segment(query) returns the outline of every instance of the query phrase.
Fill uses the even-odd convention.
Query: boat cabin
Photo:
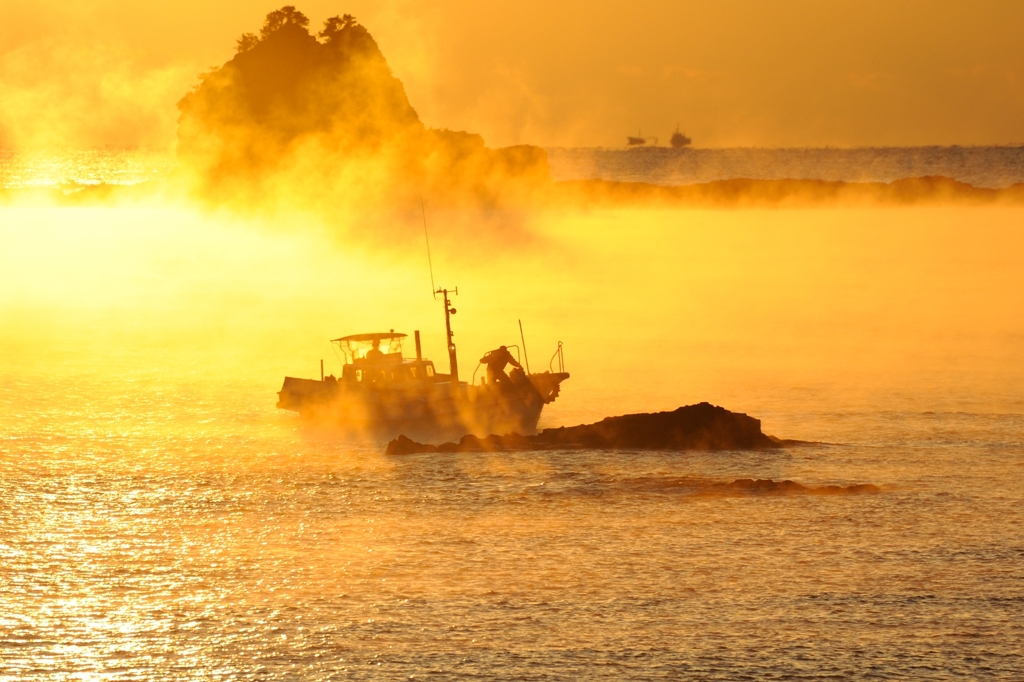
[[[387,333],[376,333],[352,335],[332,340],[344,352],[345,358],[341,381],[352,384],[372,385],[376,387],[388,386],[398,388],[418,384],[433,383],[439,380],[432,361],[424,359],[417,354],[417,359],[405,359],[402,354],[402,340],[408,335],[391,331]]]

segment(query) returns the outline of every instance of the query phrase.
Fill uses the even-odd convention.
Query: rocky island
[[[404,436],[400,436],[388,444],[386,454],[393,455],[433,452],[484,452],[530,450],[584,449],[659,450],[744,450],[781,448],[802,443],[778,439],[762,433],[760,420],[741,413],[735,413],[720,407],[704,402],[667,412],[633,414],[608,418],[592,424],[546,429],[535,435],[506,434],[481,437],[466,435],[459,442],[437,445],[418,443]]]
[[[480,453],[586,449],[593,450],[625,450],[707,451],[780,449],[785,447],[814,444],[803,441],[783,440],[764,434],[758,419],[703,402],[668,412],[633,414],[607,418],[593,424],[542,430],[539,434],[525,436],[514,433],[483,438],[467,434],[457,443],[451,442],[435,445],[416,442],[402,435],[388,443],[386,455],[408,455],[424,453]],[[669,488],[690,491],[697,496],[796,495],[847,495],[880,493],[882,488],[872,484],[809,486],[790,480],[782,480],[741,478],[729,482],[679,478]]]
[[[491,150],[477,134],[426,128],[408,100],[403,84],[393,75],[375,39],[352,15],[330,17],[316,37],[309,32],[309,19],[292,5],[269,13],[259,34],[247,33],[238,38],[236,54],[228,62],[202,75],[197,86],[179,101],[178,153],[180,176],[196,194],[219,203],[233,200],[247,202],[289,201],[311,209],[340,204],[363,206],[404,200],[415,205],[423,195],[436,202],[497,203],[551,182],[546,153],[541,148],[523,145]]]

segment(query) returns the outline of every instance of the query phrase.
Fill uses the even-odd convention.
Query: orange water
[[[354,241],[304,219],[257,221],[153,203],[92,208],[0,207],[0,676],[22,679],[457,677],[654,679],[822,676],[904,678],[1011,677],[1022,669],[1024,558],[1024,210],[1005,208],[949,208],[561,213],[488,217],[472,239],[453,227],[459,217],[431,214],[435,280],[460,289],[454,322],[464,376],[487,348],[517,342],[522,318],[532,369],[543,367],[561,339],[571,377],[542,427],[708,400],[762,418],[767,433],[830,443],[780,452],[672,453],[571,452],[385,457],[382,445],[313,432],[273,406],[282,377],[339,371],[327,339],[368,330],[424,331],[425,354],[444,366],[442,308],[428,296],[429,276],[415,223]],[[877,496],[711,496],[712,484],[741,477],[791,479],[807,484],[877,483]]]

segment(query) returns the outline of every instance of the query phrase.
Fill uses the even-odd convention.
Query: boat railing
[[[554,372],[553,366],[556,359],[558,360],[558,373],[564,373],[564,366],[563,343],[558,340],[557,348],[550,361],[549,362],[549,371]]]

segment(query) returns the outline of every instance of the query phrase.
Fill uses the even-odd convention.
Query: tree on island
[[[346,14],[339,18],[336,16],[330,18],[325,21],[324,28],[318,35],[329,42],[339,35],[346,29],[358,25],[355,19],[351,14]]]
[[[247,52],[255,47],[262,40],[266,39],[276,32],[289,25],[308,30],[309,19],[294,7],[289,5],[272,12],[267,15],[259,37],[252,33],[244,33],[237,41],[237,53]],[[333,17],[327,22],[341,22],[337,17]]]
[[[259,42],[259,37],[252,33],[244,33],[237,41],[236,53],[242,53],[247,52],[255,47]]]
[[[290,4],[267,15],[259,34],[245,33],[238,39],[236,55],[222,66],[202,75],[197,86],[179,101],[178,154],[182,176],[192,181],[196,191],[214,200],[263,201],[269,193],[305,203],[380,200],[391,204],[396,196],[460,197],[492,203],[517,191],[551,182],[545,151],[530,145],[490,150],[479,135],[424,127],[371,34],[349,14],[328,18],[318,36],[310,35],[308,18]]]
[[[301,12],[297,10],[294,6],[288,5],[278,10],[268,13],[261,31],[261,38],[265,39],[275,32],[281,30],[284,26],[292,25],[303,29],[307,29],[309,24],[309,19]]]

